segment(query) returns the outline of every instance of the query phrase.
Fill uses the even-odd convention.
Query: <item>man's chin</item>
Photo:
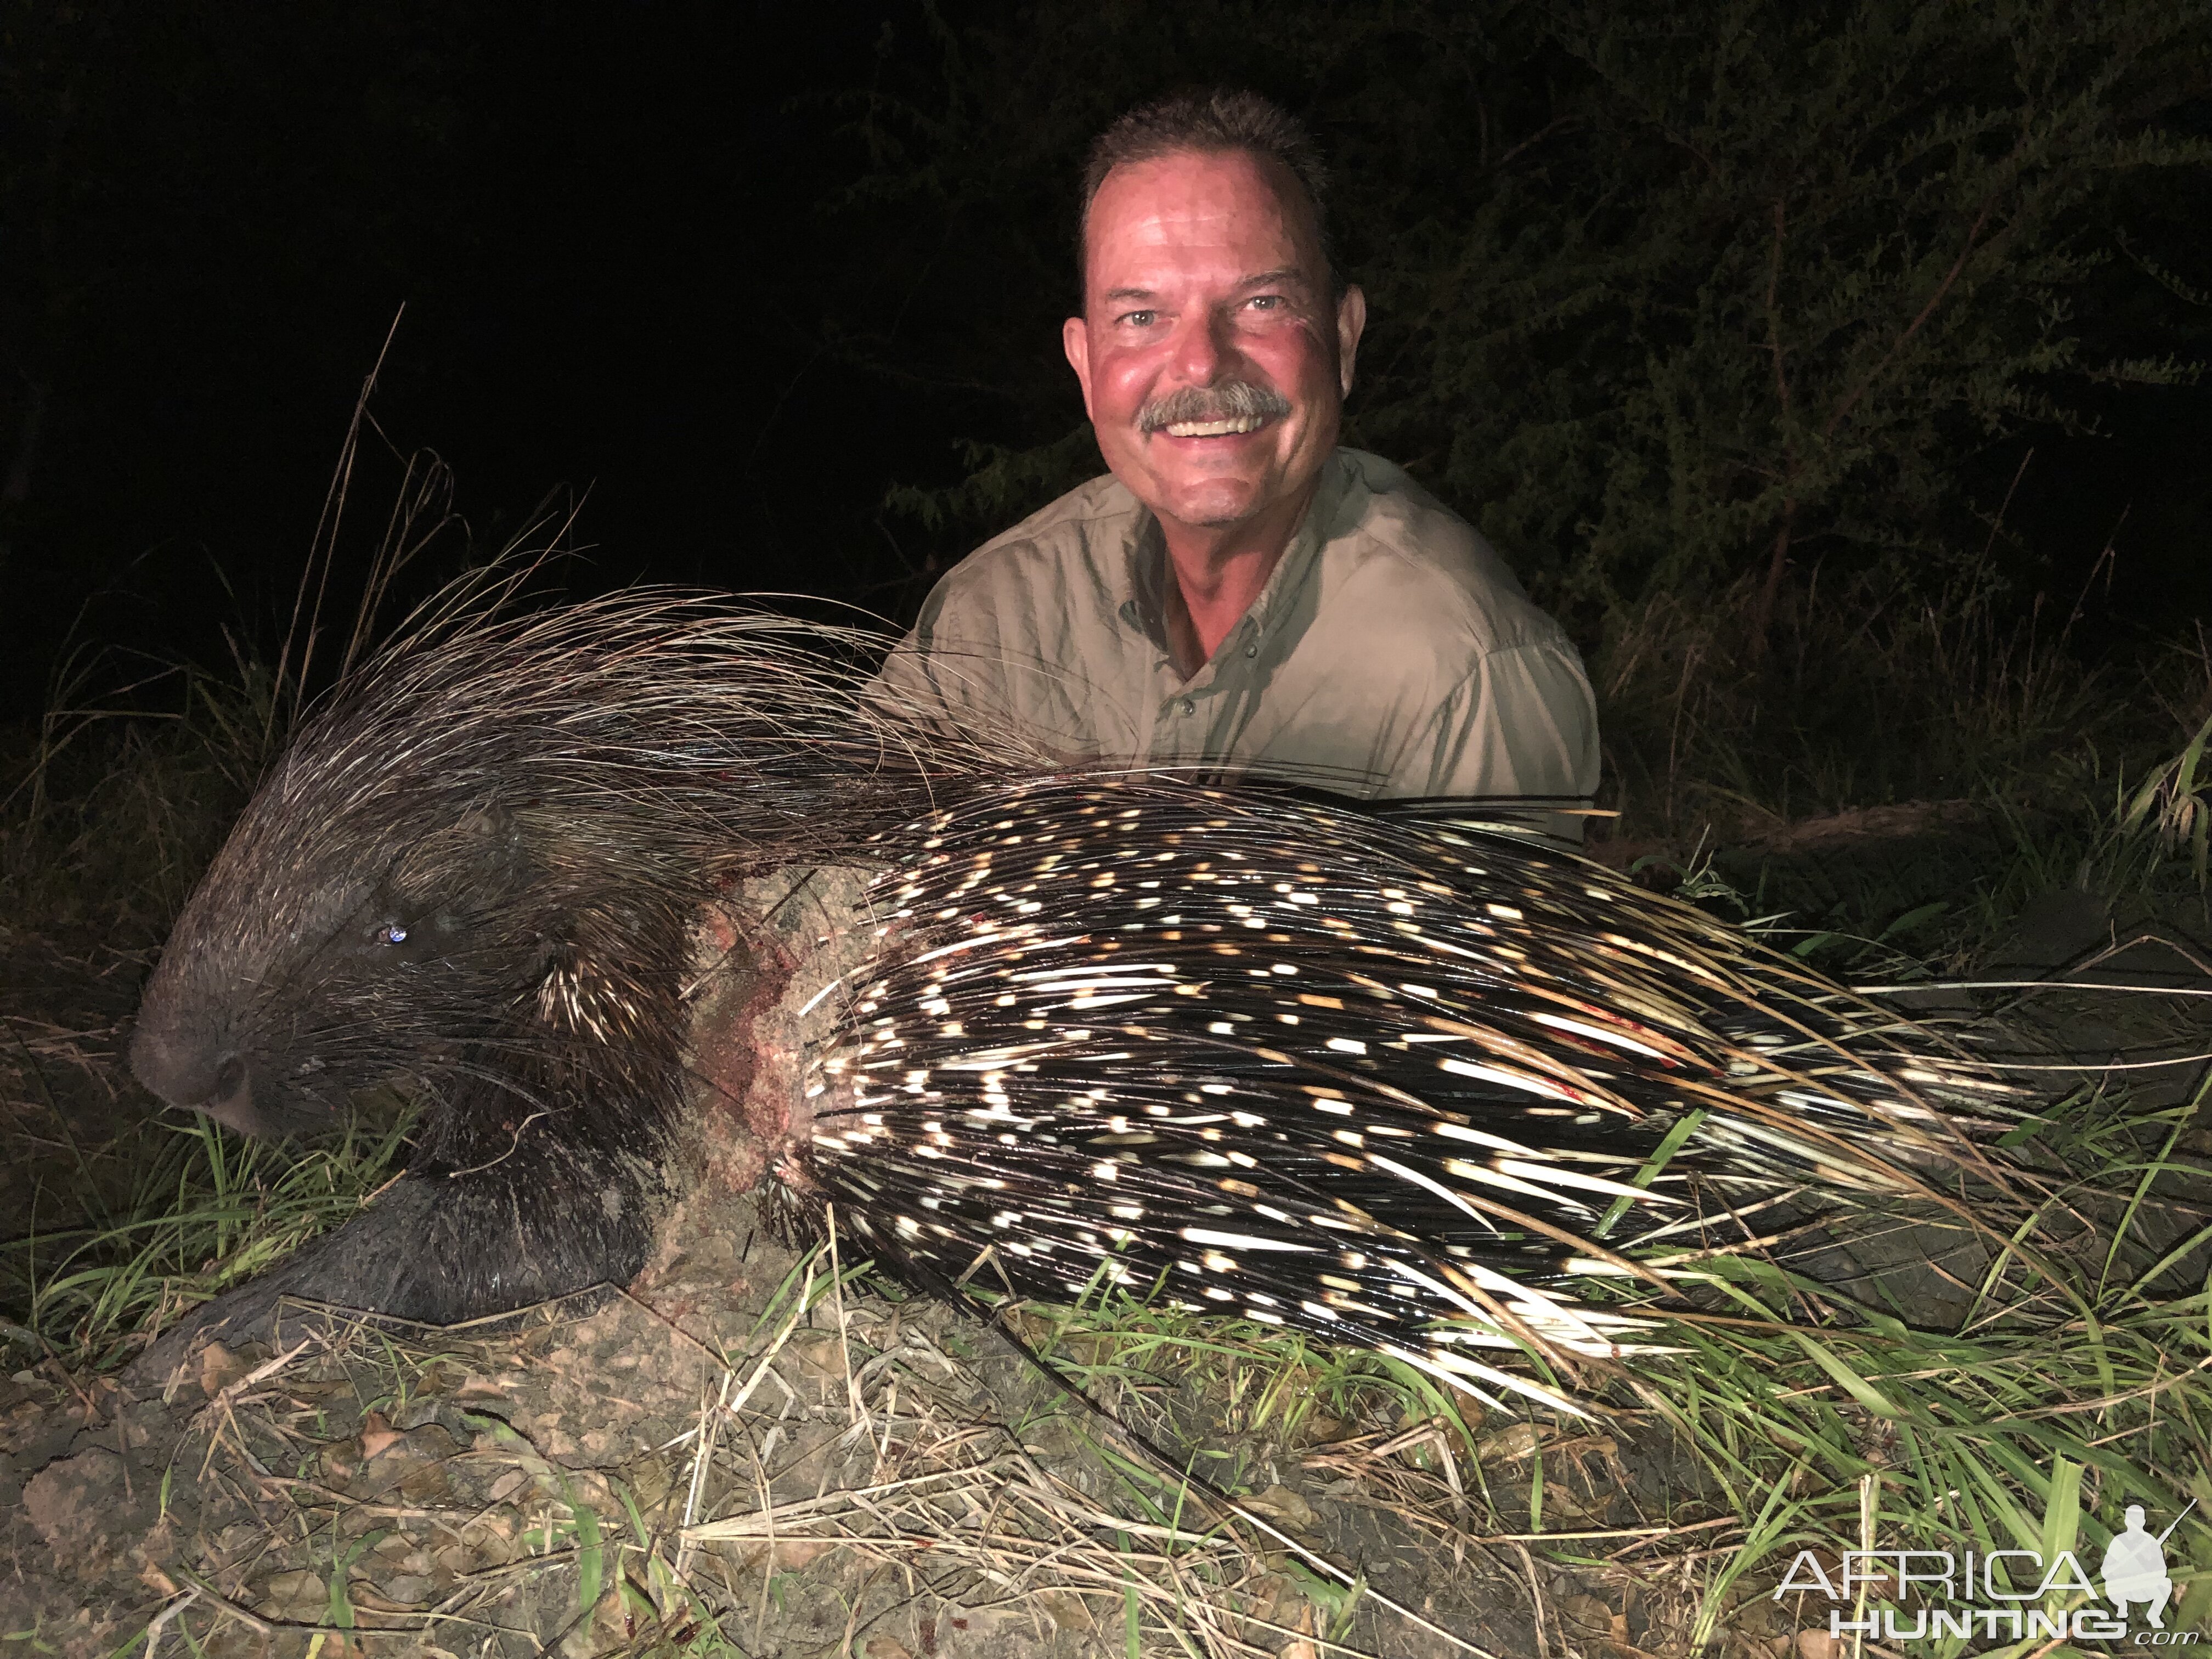
[[[1273,497],[1255,485],[1226,489],[1214,480],[1212,487],[1192,490],[1164,492],[1164,500],[1155,504],[1155,511],[1189,527],[1212,530],[1230,528],[1257,518],[1272,504]]]

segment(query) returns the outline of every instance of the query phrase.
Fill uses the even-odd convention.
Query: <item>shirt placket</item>
[[[1234,755],[1237,732],[1218,729],[1231,710],[1243,702],[1261,648],[1265,629],[1264,617],[1254,613],[1241,619],[1229,643],[1190,684],[1176,683],[1171,665],[1162,658],[1158,672],[1160,694],[1155,700],[1155,731],[1166,743],[1156,739],[1153,751],[1212,761],[1226,760]]]
[[[1176,682],[1172,665],[1164,656],[1160,661],[1155,686],[1163,693],[1156,701],[1156,733],[1152,747],[1154,756],[1189,760],[1200,758],[1205,753],[1206,714],[1214,690],[1215,672],[1211,664],[1187,685]]]
[[[1300,584],[1315,579],[1325,526],[1334,513],[1341,484],[1332,470],[1282,562],[1249,612],[1238,623],[1235,635],[1188,685],[1179,681],[1164,652],[1156,657],[1151,714],[1153,729],[1147,736],[1146,753],[1154,758],[1225,760],[1234,758],[1241,730],[1214,731],[1216,709],[1244,706],[1249,722],[1251,700],[1239,696],[1256,674],[1272,612],[1282,606]],[[1121,608],[1121,621],[1141,632],[1141,616],[1133,598]]]

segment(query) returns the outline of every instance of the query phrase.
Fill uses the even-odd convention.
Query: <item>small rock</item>
[[[1319,1517],[1300,1494],[1279,1483],[1255,1496],[1245,1498],[1242,1502],[1264,1519],[1293,1532],[1310,1532],[1318,1528]]]
[[[429,1598],[434,1588],[433,1578],[426,1574],[402,1573],[386,1580],[382,1586],[382,1593],[386,1598],[403,1607],[410,1608],[419,1606]]]
[[[276,1574],[265,1583],[255,1610],[266,1618],[302,1621],[319,1618],[329,1607],[329,1592],[324,1579],[312,1571],[299,1570]]]
[[[811,1379],[843,1378],[845,1374],[844,1349],[836,1331],[804,1330],[794,1332],[787,1343],[784,1352],[792,1360],[796,1375]]]
[[[365,1458],[373,1459],[381,1455],[403,1437],[403,1432],[392,1427],[381,1413],[371,1411],[365,1419],[360,1437],[362,1449]]]
[[[433,1555],[435,1565],[458,1574],[476,1570],[481,1566],[505,1565],[523,1552],[520,1540],[525,1522],[514,1505],[500,1503],[472,1519],[465,1528],[463,1541],[441,1548]]]
[[[1544,1437],[1539,1427],[1533,1423],[1517,1422],[1481,1440],[1476,1447],[1477,1456],[1483,1462],[1513,1462],[1530,1457],[1542,1447]]]
[[[565,1659],[586,1659],[614,1650],[625,1644],[629,1632],[618,1584],[609,1586],[587,1619],[582,1620],[562,1638],[556,1651]]]
[[[1096,1622],[1084,1597],[1070,1590],[1053,1589],[1041,1592],[1036,1599],[1058,1630],[1082,1632],[1095,1629]]]
[[[325,1452],[325,1478],[357,1498],[372,1499],[396,1492],[411,1502],[425,1504],[445,1495],[451,1486],[442,1462],[461,1449],[449,1431],[432,1421],[400,1433],[381,1424],[366,1427],[357,1440]]]
[[[254,1366],[243,1354],[234,1352],[218,1341],[210,1343],[199,1352],[198,1385],[207,1399],[213,1400],[228,1387],[250,1375]]]

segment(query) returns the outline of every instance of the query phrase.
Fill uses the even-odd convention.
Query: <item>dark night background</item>
[[[1087,469],[1054,326],[1072,286],[1065,240],[1082,139],[1117,106],[1181,81],[1246,80],[1309,115],[1338,157],[1348,259],[1381,314],[1354,434],[1407,461],[1466,512],[1496,487],[1462,452],[1500,440],[1447,434],[1407,386],[1438,384],[1421,317],[1454,304],[1425,246],[1446,232],[1527,240],[1529,210],[1608,167],[1578,233],[1601,252],[1645,235],[1632,196],[1680,188],[1665,156],[1704,153],[1686,137],[1631,159],[1589,88],[1606,61],[1604,9],[1496,7],[1472,46],[1455,8],[1208,7],[663,4],[563,8],[416,0],[340,9],[193,0],[0,4],[0,609],[8,622],[0,708],[21,715],[44,705],[65,637],[210,660],[228,625],[266,651],[289,604],[360,383],[404,305],[372,413],[398,448],[432,447],[451,465],[478,552],[496,549],[550,491],[588,496],[574,538],[592,548],[578,586],[651,578],[738,589],[800,591],[909,613],[934,566]],[[1968,393],[1935,392],[1972,416],[1932,452],[1955,496],[1954,522],[1908,501],[1871,539],[1911,563],[1923,544],[1966,547],[2033,447],[1999,543],[2007,591],[2073,597],[2125,513],[2099,638],[2184,626],[2207,598],[2206,393],[2181,377],[2148,390],[2077,375],[2059,398],[2094,434],[2031,418],[1994,430]],[[2101,173],[2049,221],[2104,264],[2063,288],[2089,361],[2208,355],[2206,171],[2201,161]],[[1607,483],[1559,467],[1550,516],[1522,508],[1482,521],[1593,647],[1608,611],[1638,592],[1613,565],[1583,580],[1569,548]],[[1486,400],[1482,385],[1601,388],[1640,351],[1645,301],[1585,337],[1574,307],[1536,292],[1565,321],[1516,361],[1459,359],[1461,407]],[[2116,143],[2151,126],[2189,142],[2208,132],[2202,17],[2111,87]],[[1885,9],[1675,8],[1672,40],[1691,60],[1733,30]],[[1934,77],[1925,108],[1986,105],[2001,72],[1970,55]],[[1786,84],[1741,94],[1753,160],[1759,120],[1793,121]],[[1741,572],[1644,561],[1642,579],[1698,592]],[[945,495],[976,458],[964,438],[1011,447],[981,489]],[[380,462],[356,484],[356,520],[380,521],[393,472]],[[1504,201],[1523,189],[1523,222],[1457,222],[1458,203]],[[2097,52],[2150,9],[2042,8],[2051,17],[2105,17]],[[1742,568],[1755,571],[1769,532],[1745,520]],[[1693,275],[1724,255],[1667,253]],[[1516,405],[1513,429],[1554,428]]]
[[[9,102],[9,437],[19,443],[33,383],[47,394],[0,582],[13,641],[4,687],[15,710],[42,699],[57,639],[96,592],[86,633],[167,651],[205,653],[222,623],[264,628],[289,600],[360,383],[404,305],[374,410],[394,443],[442,454],[479,544],[495,547],[550,489],[590,493],[580,538],[599,543],[605,576],[851,592],[874,572],[848,555],[894,471],[944,447],[877,388],[820,369],[817,350],[824,269],[845,252],[818,234],[816,203],[854,157],[831,144],[838,112],[809,95],[867,83],[877,40],[871,7],[810,7],[804,27],[768,5],[557,8],[407,3],[356,8],[166,4],[17,10],[9,79],[44,96]],[[372,471],[356,510],[380,520],[389,480]]]

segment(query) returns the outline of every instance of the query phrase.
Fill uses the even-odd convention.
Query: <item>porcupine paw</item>
[[[587,1194],[536,1187],[526,1193],[509,1182],[406,1175],[386,1189],[368,1212],[247,1285],[214,1299],[162,1336],[132,1368],[139,1377],[157,1382],[204,1342],[283,1344],[296,1323],[334,1310],[424,1327],[447,1327],[523,1310],[597,1288],[625,1285],[645,1265],[662,1195],[649,1170],[605,1171]]]

